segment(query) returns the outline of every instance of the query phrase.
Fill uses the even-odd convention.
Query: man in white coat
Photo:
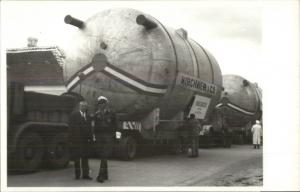
[[[261,143],[260,139],[262,134],[261,135],[262,131],[262,128],[259,121],[257,119],[256,122],[252,127],[251,131],[253,135],[253,141],[254,149],[257,149],[255,148],[259,149],[260,145],[260,141]]]

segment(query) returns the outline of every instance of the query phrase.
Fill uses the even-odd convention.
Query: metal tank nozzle
[[[157,26],[157,24],[151,20],[147,18],[143,15],[138,15],[136,19],[136,23],[140,25],[143,25],[147,31],[148,30],[158,27]]]
[[[243,80],[243,86],[245,87],[249,85],[249,82],[247,80]]]
[[[84,22],[71,16],[72,15],[67,15],[66,17],[65,15],[64,21],[67,25],[68,24],[78,27],[79,29],[83,29],[85,25]]]

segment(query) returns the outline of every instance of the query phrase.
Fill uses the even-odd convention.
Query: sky
[[[261,76],[257,73],[261,67],[261,48],[262,30],[261,5],[260,1],[255,0],[249,1],[208,1],[203,1],[114,1],[76,1],[72,2],[68,1],[50,1],[2,2],[2,15],[4,30],[2,36],[5,41],[6,48],[14,48],[26,46],[28,37],[33,36],[39,39],[38,45],[42,46],[57,45],[64,48],[71,39],[76,29],[66,25],[63,21],[65,15],[69,14],[84,21],[98,12],[115,7],[125,7],[137,9],[151,15],[160,21],[164,25],[175,29],[182,28],[188,31],[189,36],[211,52],[217,60],[221,68],[222,74],[233,74],[242,76],[252,82],[261,82]]]

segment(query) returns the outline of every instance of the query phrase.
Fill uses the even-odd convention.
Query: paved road
[[[73,180],[74,174],[72,162],[67,168],[59,170],[45,170],[35,173],[19,175],[8,175],[8,187],[65,187],[86,187],[91,186],[95,187],[110,186],[203,186],[236,185],[236,182],[225,182],[227,178],[236,180],[232,181],[240,181],[241,179],[257,177],[262,181],[262,149],[258,150],[253,149],[251,145],[236,145],[229,149],[219,148],[199,149],[199,158],[189,158],[182,154],[178,155],[171,155],[163,154],[137,158],[133,161],[109,160],[109,174],[110,179],[104,183],[98,183],[94,180]],[[91,177],[96,178],[99,165],[99,160],[95,159],[90,159]],[[253,182],[253,185],[261,185],[261,183]],[[252,185],[248,181],[247,185]],[[219,182],[220,180],[224,182]]]

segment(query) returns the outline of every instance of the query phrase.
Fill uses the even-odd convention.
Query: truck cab
[[[27,48],[7,49],[7,94],[8,102],[7,108],[8,120],[7,134],[8,158],[8,170],[27,171],[34,171],[40,169],[43,164],[48,167],[59,168],[64,167],[68,164],[69,160],[67,132],[68,128],[68,115],[74,108],[76,104],[76,100],[72,96],[63,94],[64,88],[62,73],[62,55],[57,47],[25,47]]]

